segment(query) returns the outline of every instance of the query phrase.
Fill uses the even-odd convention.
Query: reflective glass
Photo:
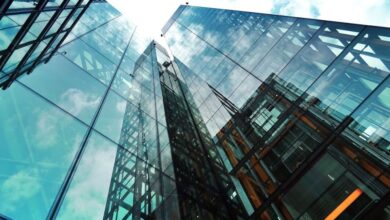
[[[67,57],[76,64],[104,83],[108,85],[114,73],[115,69],[115,65],[91,47],[90,47],[80,40],[76,40],[60,48],[59,51],[64,52],[66,57]]]
[[[125,56],[122,61],[120,65],[120,68],[124,71],[129,74],[134,75],[134,73],[135,61],[126,56]]]
[[[55,198],[78,148],[86,132],[86,127],[68,115],[48,103],[17,83],[14,83],[8,90],[0,94],[0,139],[1,144],[0,151],[0,198],[2,202],[0,204],[0,213],[1,213],[13,219],[44,219],[46,216]]]
[[[49,1],[46,6],[57,6],[61,5],[61,3],[65,0],[51,0],[53,1]]]
[[[99,131],[117,143],[119,143],[122,135],[122,129],[125,129],[124,125],[127,119],[125,118],[131,119],[126,115],[134,116],[136,121],[138,121],[137,116],[138,118],[139,111],[138,107],[128,102],[124,99],[115,93],[114,92],[110,92],[107,97],[104,103],[95,126],[95,129]],[[136,124],[133,125],[136,126]]]
[[[379,36],[386,37],[390,37],[390,32],[374,28],[368,28],[366,32],[361,34],[363,37],[355,43],[348,53],[336,61],[307,91],[306,106],[312,106],[310,110],[327,123],[335,126],[354,110],[377,86],[386,76],[390,74],[390,52],[390,41],[380,39]]]
[[[250,74],[248,74],[246,78],[243,80],[239,86],[233,93],[229,98],[229,100],[233,102],[239,108],[241,108],[244,104],[254,93],[259,87],[262,83]]]
[[[0,50],[4,50],[7,49],[10,44],[20,29],[20,27],[19,26],[16,26],[12,27],[0,30]]]
[[[40,65],[35,69],[31,75],[23,77],[20,81],[31,88],[44,96],[65,110],[87,123],[90,123],[100,103],[106,88],[102,84],[68,60],[62,56],[56,55],[51,59],[49,63]],[[61,70],[57,70],[60,65]]]
[[[93,132],[89,138],[84,152],[65,197],[58,215],[58,219],[103,219],[103,216],[105,209],[113,171],[114,164],[117,157],[117,146],[113,143],[95,132]]]
[[[319,29],[322,22],[303,19],[298,19],[283,36],[274,46],[263,59],[256,61],[259,62],[256,67],[252,66],[252,62],[248,61],[244,62],[244,65],[252,71],[258,77],[262,80],[266,80],[271,73],[278,73],[295,55],[311,38],[315,32]],[[260,53],[263,54],[262,50]]]
[[[129,74],[121,70],[119,70],[113,83],[112,88],[112,89],[132,103],[137,104],[140,102],[141,98],[141,86],[139,82],[135,80],[135,78]]]
[[[24,14],[10,15],[9,18],[11,19],[15,22],[20,25],[23,25],[27,19],[29,17],[30,13],[22,13]]]
[[[118,64],[121,58],[124,51],[118,47],[115,47],[110,44],[106,39],[101,37],[97,34],[94,32],[85,35],[80,38],[82,40],[87,44],[92,47],[107,58],[108,59],[115,64]]]
[[[95,128],[114,141],[127,149],[131,152],[137,153],[141,157],[145,157],[142,152],[142,150],[146,150],[148,145],[155,144],[155,137],[156,139],[155,128],[156,125],[155,120],[146,115],[141,109],[141,105],[136,106],[128,102],[113,92],[110,92],[103,106],[98,118]],[[145,135],[143,141],[137,136],[141,133]]]
[[[16,23],[11,19],[7,16],[3,16],[0,21],[0,30],[15,26],[18,26],[18,24]]]
[[[5,72],[9,72],[13,70],[19,63],[23,58],[30,48],[32,46],[30,45],[26,46],[25,46],[14,51],[10,58],[8,60],[6,64],[4,65],[3,70]]]
[[[9,8],[11,9],[26,8],[34,8],[36,4],[36,1],[32,0],[27,0],[25,1],[13,1]]]
[[[235,90],[239,85],[249,74],[245,70],[238,66],[237,66],[231,71],[230,71],[220,83],[216,89],[226,97],[229,97]]]
[[[343,133],[343,135],[349,138],[355,146],[364,150],[364,151],[374,155],[389,165],[390,159],[389,153],[390,151],[390,79],[387,79],[352,115],[353,121]]]
[[[343,166],[330,156],[327,154],[313,166],[283,197],[283,202],[293,217],[294,218],[298,218],[302,214],[309,208],[310,204],[322,196],[327,196],[322,194],[327,191],[334,183],[335,179],[337,179],[342,175],[345,170]],[[321,213],[324,215],[328,212],[323,211],[328,207],[324,206]],[[309,215],[306,219],[312,219]],[[333,205],[332,203],[327,205]]]
[[[289,91],[285,94],[290,100],[295,100],[298,96],[302,95],[305,91],[315,80],[328,66],[349,44],[359,32],[363,28],[360,26],[337,24],[334,23],[323,26],[320,32],[312,38],[310,42],[306,45],[277,76],[276,81]]]
[[[101,36],[108,42],[109,42],[117,48],[123,52],[134,30],[134,27],[130,27],[127,22],[126,19],[121,17],[113,20],[106,24],[94,30],[94,33],[98,33]],[[102,15],[98,15],[99,17]]]
[[[36,49],[35,49],[26,62],[26,64],[30,63],[31,62],[37,58],[41,53],[47,45],[47,42],[51,39],[46,40],[41,42],[40,42]]]

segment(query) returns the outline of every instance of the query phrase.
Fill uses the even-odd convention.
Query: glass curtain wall
[[[244,205],[246,213],[253,219],[290,219],[351,218],[380,215],[386,211],[386,199],[390,186],[389,130],[387,126],[390,99],[386,99],[390,68],[389,60],[390,34],[388,28],[375,27],[299,18],[188,6],[180,6],[164,28],[164,35],[194,99],[194,103],[213,138],[220,157],[234,184],[240,203]]]

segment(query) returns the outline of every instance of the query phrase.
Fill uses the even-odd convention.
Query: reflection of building
[[[12,85],[0,95],[0,215],[18,219],[294,219],[385,219],[389,217],[390,159],[389,155],[390,105],[389,101],[390,35],[389,29],[384,28],[253,13],[185,6],[181,5],[163,29],[169,48],[163,48],[142,34],[137,27],[129,23],[107,3],[91,4],[83,14],[84,6],[78,7],[83,15],[68,35],[66,27],[57,52],[42,56],[51,59],[44,65],[37,65],[30,75],[17,78],[20,71],[9,80],[3,72],[4,86]],[[9,11],[19,11],[13,6],[27,7],[31,2],[4,1],[14,4],[2,18],[0,34],[8,34],[7,22],[15,21]],[[57,1],[43,1],[49,10],[74,12],[73,6],[66,7]],[[25,59],[22,55],[14,68],[25,68]],[[1,52],[0,60],[16,52],[7,49]],[[19,46],[35,45],[38,41],[33,40]],[[71,0],[66,2],[73,5],[86,3]],[[21,23],[15,30],[24,29]],[[68,20],[68,15],[57,19]]]
[[[217,135],[222,154],[231,169],[230,173],[237,176],[251,199],[253,204],[259,208],[257,212],[267,216],[281,216],[294,219],[299,218],[322,219],[335,212],[339,206],[354,196],[346,210],[338,212],[345,218],[351,218],[370,208],[388,193],[388,183],[385,178],[375,179],[372,175],[386,175],[385,168],[372,162],[381,155],[367,155],[356,148],[351,140],[364,139],[353,127],[355,123],[360,123],[348,117],[342,127],[333,132],[321,119],[326,115],[315,115],[309,112],[305,112],[305,107],[296,106],[283,96],[283,87],[275,80],[275,75],[271,74],[267,80],[261,85],[243,107],[232,114],[232,118]],[[243,185],[247,179],[257,184]],[[223,105],[229,107],[228,103],[221,98]],[[265,203],[271,204],[269,208],[261,206]],[[342,134],[337,132],[346,129]],[[331,138],[324,139],[330,134]],[[379,143],[386,140],[382,138]],[[297,172],[302,172],[298,177]]]

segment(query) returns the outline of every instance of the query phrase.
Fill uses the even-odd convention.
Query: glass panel
[[[10,44],[20,29],[20,27],[18,26],[17,26],[9,28],[0,30],[0,50],[3,50],[7,49]]]
[[[137,152],[140,157],[145,157],[142,150],[149,149],[146,147],[155,143],[156,134],[155,129],[156,124],[155,120],[146,115],[141,109],[141,106],[136,106],[128,102],[113,92],[110,92],[104,104],[97,121],[95,128],[117,143],[120,144],[131,152]],[[145,135],[142,142],[139,136],[140,134]]]
[[[83,35],[80,39],[82,40],[87,44],[97,50],[97,51],[115,64],[118,64],[124,51],[119,47],[114,47],[105,39],[101,37],[97,34],[95,32],[91,32],[90,34]]]
[[[49,1],[46,6],[57,6],[61,5],[61,3],[65,0],[53,0],[55,1],[51,0],[53,1]]]
[[[111,139],[117,143],[119,143],[121,138],[122,129],[125,129],[124,125],[125,121],[131,118],[127,116],[132,116],[137,121],[139,112],[138,107],[128,102],[115,93],[114,92],[110,92],[105,101],[101,111],[98,118],[95,128]],[[133,125],[136,126],[136,124]]]
[[[30,45],[26,46],[25,46],[14,51],[13,53],[5,65],[4,64],[3,71],[6,72],[11,72],[19,63],[23,58],[30,48],[32,46]]]
[[[0,94],[0,140],[1,144],[0,153],[0,198],[2,202],[0,204],[0,213],[5,215],[13,219],[45,219],[48,212],[55,198],[77,150],[86,132],[86,127],[74,119],[30,92],[25,88],[15,82],[8,90]]]
[[[95,50],[87,45],[83,42],[79,40],[76,40],[60,48],[59,52],[60,50],[67,57],[76,64],[104,83],[108,85],[114,73],[115,69],[115,65],[100,54]]]
[[[279,73],[282,69],[296,54],[312,37],[317,30],[319,29],[322,22],[318,21],[314,21],[305,19],[298,19],[286,33],[277,43],[264,58],[260,61],[254,69],[250,68],[251,61],[250,63],[244,65],[249,66],[249,70],[253,70],[252,72],[262,80],[266,80],[271,73]]]
[[[24,14],[10,15],[9,18],[11,19],[15,22],[20,25],[23,25],[27,19],[29,17],[30,13],[22,13]]]
[[[244,103],[250,98],[259,87],[261,84],[261,82],[251,75],[249,73],[248,76],[243,80],[239,86],[233,93],[229,98],[229,100],[233,102],[239,108],[243,107]]]
[[[233,70],[229,72],[219,85],[218,84],[217,90],[221,93],[226,97],[229,97],[235,90],[240,84],[248,75],[248,74],[245,70],[238,66],[236,66]]]
[[[141,99],[141,86],[139,82],[135,80],[135,78],[127,73],[121,70],[119,70],[113,83],[112,88],[114,90],[129,101],[135,104],[136,104],[140,103]]]
[[[75,65],[63,57],[57,55],[52,58],[49,63],[38,66],[31,75],[22,78],[21,82],[27,85],[50,100],[75,116],[88,123],[90,123],[101,101],[103,95],[106,88],[98,81],[90,76]],[[58,67],[62,67],[59,72]]]
[[[128,23],[125,18],[121,18],[111,21],[106,24],[95,30],[94,29],[94,33],[96,33],[101,36],[108,42],[113,45],[117,48],[122,51],[124,50],[129,40],[134,29],[134,27],[128,25]],[[97,15],[96,16],[100,17],[103,15]]]
[[[100,135],[95,132],[93,132],[88,140],[88,143],[84,152],[63,202],[58,215],[58,219],[103,219],[106,204],[115,162],[117,153],[117,146]]]
[[[390,79],[387,79],[357,110],[352,116],[353,121],[343,133],[343,135],[350,139],[355,146],[379,158],[388,165],[390,162],[390,155],[389,157],[390,148]]]
[[[333,184],[334,180],[338,178],[342,175],[345,170],[345,168],[339,163],[327,154],[319,160],[292,188],[288,191],[282,199],[287,208],[294,219],[296,218],[306,210],[312,202],[314,202],[327,188]]]
[[[0,30],[11,27],[17,26],[19,25],[7,16],[3,16],[0,21]]]
[[[46,43],[51,39],[46,40],[41,42],[40,42],[36,49],[35,49],[26,62],[26,64],[28,64],[37,58],[41,53],[47,45]]]
[[[129,74],[134,75],[134,71],[135,61],[131,59],[126,56],[125,56],[122,61],[120,65],[120,68]]]
[[[354,110],[389,73],[390,65],[390,41],[380,40],[379,36],[385,36],[390,37],[390,31],[386,31],[378,28],[369,28],[362,38],[350,50],[346,55],[339,60],[311,86],[307,92],[308,96],[305,104],[309,106],[311,111],[327,123],[335,126]],[[366,60],[368,56],[370,61]]]
[[[236,45],[236,51],[243,51],[240,56],[235,59],[237,60],[241,59],[240,63],[245,67],[252,70],[257,63],[265,56],[267,55],[269,51],[280,39],[286,32],[294,22],[296,18],[282,17],[278,17],[280,18],[275,18],[271,25],[264,32],[260,31],[256,28],[250,27],[251,29],[249,33],[241,40],[242,42],[238,45]],[[245,55],[242,53],[246,51]],[[250,39],[254,38],[255,40]],[[243,49],[240,48],[247,48]]]
[[[24,1],[13,1],[11,5],[10,4],[10,9],[27,8],[34,8],[36,4],[36,1],[34,0],[28,0]]]
[[[361,29],[363,26],[356,26],[332,23],[327,25],[323,26],[319,34],[314,36],[311,40],[291,61],[277,76],[276,79],[277,83],[285,89],[286,89],[286,97],[291,100],[295,100],[299,96],[305,92],[305,91],[314,81],[342,51],[351,42]],[[341,31],[348,31],[347,35]]]

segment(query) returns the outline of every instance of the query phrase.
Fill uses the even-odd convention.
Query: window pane
[[[114,73],[115,69],[115,65],[95,50],[79,40],[77,40],[70,43],[65,46],[60,48],[60,51],[67,53],[64,55],[76,64],[104,83],[108,85]]]
[[[58,215],[58,219],[103,219],[103,216],[106,204],[115,161],[118,150],[116,145],[100,135],[94,132],[88,140],[88,143],[82,157],[63,202]]]
[[[353,121],[343,133],[343,135],[350,139],[355,146],[375,156],[388,165],[390,161],[390,106],[390,79],[387,79],[387,81],[379,87],[377,91],[366,100],[357,110],[352,116]]]
[[[90,76],[85,72],[63,57],[58,55],[53,57],[53,58],[49,63],[40,65],[34,70],[32,74],[22,78],[21,82],[27,85],[75,116],[88,123],[90,123],[100,103],[106,87],[104,86],[98,81]],[[60,65],[61,71],[57,70]]]
[[[19,26],[16,26],[12,27],[0,30],[0,50],[4,50],[7,49],[10,44],[18,32],[20,28]]]
[[[282,69],[303,46],[311,39],[315,32],[319,29],[322,22],[318,21],[314,21],[303,19],[298,19],[295,23],[278,42],[272,49],[269,53],[253,70],[254,74],[262,80],[266,80],[271,73],[279,73]]]
[[[326,122],[335,126],[354,110],[390,72],[390,52],[390,41],[381,40],[380,36],[385,37],[389,37],[390,33],[378,28],[369,28],[362,38],[350,50],[346,55],[339,60],[311,86],[307,92],[309,96],[306,99],[306,105],[311,105],[310,110]]]
[[[25,46],[14,51],[13,53],[5,65],[4,64],[3,71],[6,72],[11,72],[19,63],[23,58],[30,48],[32,46],[30,45],[26,46]]]
[[[7,16],[3,16],[0,21],[0,30],[11,27],[18,26],[18,24],[16,23],[11,19]]]
[[[75,154],[86,132],[86,127],[73,118],[52,106],[15,82],[7,91],[0,93],[0,140],[1,144],[0,151],[0,198],[2,202],[0,204],[0,212],[5,215],[14,219],[45,219],[47,214],[62,183]]]
[[[314,81],[343,50],[354,38],[359,32],[362,27],[360,26],[355,26],[340,24],[330,24],[323,26],[318,35],[315,35],[309,42],[276,77],[277,82],[286,89],[286,96],[291,100],[295,100],[298,96],[302,95],[305,91]],[[346,30],[349,34],[345,34]]]

